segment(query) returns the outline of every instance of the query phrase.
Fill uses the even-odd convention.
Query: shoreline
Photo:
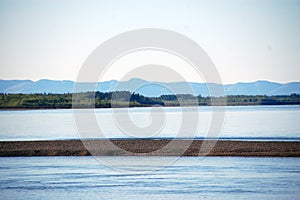
[[[83,108],[79,107],[72,108],[74,107],[68,108],[59,107],[57,108],[22,108],[22,107],[6,108],[0,107],[0,111],[22,111],[41,110],[71,110],[90,109],[111,109],[130,108],[152,108],[152,106],[132,106],[130,107],[81,107]],[[227,105],[208,105],[190,106],[186,105],[180,106],[161,106],[164,108],[176,108],[181,107],[179,108],[190,107],[237,107],[241,106],[248,107],[254,107],[265,106],[269,107],[280,106],[300,106],[300,104],[265,104],[267,105],[261,104],[252,104],[230,105],[226,104]]]
[[[300,141],[249,141],[227,140],[196,140],[188,139],[184,140],[180,139],[149,139],[145,140],[141,139],[113,139],[109,140],[57,140],[23,141],[0,141],[0,156],[3,157],[28,156],[89,156],[93,155],[98,156],[233,156],[256,157],[300,157]]]

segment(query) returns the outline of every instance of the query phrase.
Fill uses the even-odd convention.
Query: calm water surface
[[[259,139],[276,139],[300,138],[300,106],[236,106],[236,107],[226,107],[224,124],[219,136],[224,138]],[[44,110],[0,111],[0,140],[25,140],[48,139],[74,139],[83,137],[78,133],[72,110],[62,110]],[[96,109],[95,113],[98,124],[106,138],[119,138],[144,137],[138,133],[133,135],[124,134],[118,125],[115,123],[112,109]],[[189,112],[189,108],[164,108],[166,118],[163,129],[157,134],[149,135],[149,137],[165,138],[168,137],[176,137],[181,125],[182,116],[181,112]],[[184,137],[206,137],[212,118],[212,107],[199,107],[199,127],[195,135],[190,131],[186,130]],[[130,118],[137,127],[145,127],[151,124],[151,108],[129,108]],[[125,109],[118,109],[122,112],[125,112]],[[99,137],[97,134],[93,137]]]
[[[126,171],[117,171],[98,162],[92,157],[23,157],[5,158],[1,157],[0,162],[0,199],[299,199],[300,193],[300,158],[254,158],[232,157],[207,157],[203,159],[195,157],[182,157],[170,166],[159,166],[159,160],[169,158],[165,157],[105,157],[107,162],[112,159],[119,161],[120,167]],[[151,162],[162,169],[143,173],[138,170],[150,169],[147,163],[139,166],[130,164],[136,160]]]
[[[139,199],[298,199],[300,195],[300,158],[255,158],[233,157],[208,157],[204,158],[192,157],[183,157],[173,163],[174,157],[100,157],[57,157],[0,157],[0,199]],[[260,140],[299,140],[300,132],[300,106],[244,106],[239,107],[227,107],[223,129],[219,137]],[[77,132],[72,110],[41,110],[19,111],[2,111],[0,113],[0,140],[74,139],[82,137]],[[95,109],[96,120],[107,138],[128,138],[115,123],[112,109]],[[150,137],[168,138],[175,137],[181,125],[181,111],[189,112],[189,108],[164,108],[166,119],[164,126],[158,134]],[[139,127],[145,127],[151,123],[151,108],[129,108],[131,120]],[[196,134],[197,137],[205,137],[210,125],[212,113],[212,107],[199,107],[199,128]],[[192,137],[188,131],[185,137]],[[121,108],[119,111],[124,112]]]

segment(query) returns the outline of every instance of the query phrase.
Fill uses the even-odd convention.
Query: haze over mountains
[[[157,97],[164,94],[183,94],[190,93],[186,91],[187,83],[183,82],[164,83],[158,82],[151,82],[136,78],[121,82],[114,80],[97,83],[97,91],[108,92],[118,90],[129,91],[141,94],[142,95],[152,97]],[[73,93],[74,83],[73,81],[60,81],[43,79],[35,82],[30,80],[0,80],[0,93],[22,93],[26,94],[31,93]],[[256,82],[228,84],[224,85],[225,94],[228,95],[289,95],[293,93],[300,94],[300,82],[293,82],[284,84],[266,81],[254,81]],[[190,87],[195,91],[197,95],[201,94],[201,96],[210,96],[207,85],[206,83],[189,83]],[[90,83],[82,83],[79,85],[83,87],[79,90],[83,92],[89,90],[87,87]],[[209,83],[211,86],[216,87],[221,86],[217,84]]]

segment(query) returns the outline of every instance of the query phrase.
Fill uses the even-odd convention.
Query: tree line
[[[300,105],[300,94],[282,95],[271,96],[261,95],[232,95],[224,97],[210,97],[194,96],[190,94],[166,95],[162,95],[159,97],[146,97],[137,93],[131,93],[127,91],[117,91],[115,92],[92,92],[57,94],[46,93],[40,94],[6,94],[0,93],[0,109],[46,109],[69,108],[100,108],[123,107],[138,107],[161,106],[193,106],[197,105],[201,106],[222,105],[236,106],[239,105]]]

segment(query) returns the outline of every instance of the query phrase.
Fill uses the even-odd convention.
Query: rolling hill
[[[197,95],[201,94],[201,96],[209,96],[208,84],[213,87],[220,87],[221,85],[210,83],[207,84],[203,83],[197,83],[175,82],[170,83],[152,82],[136,78],[125,81],[118,81],[114,80],[97,83],[97,91],[105,92],[116,91],[128,91],[142,94],[142,95],[151,97],[158,96],[165,94],[182,94],[191,93],[185,89],[190,86]],[[42,79],[38,81],[24,80],[0,80],[0,93],[22,93],[26,94],[33,93],[73,93],[74,83],[73,81],[62,81]],[[257,81],[255,82],[229,84],[223,85],[224,89],[226,95],[289,95],[293,93],[300,94],[300,82],[293,82],[284,84],[280,83],[265,81]],[[79,83],[80,91],[84,92],[88,90],[86,86],[91,83]]]

